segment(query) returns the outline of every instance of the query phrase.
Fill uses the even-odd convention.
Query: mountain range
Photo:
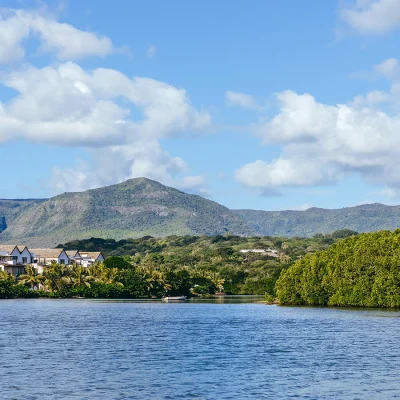
[[[400,226],[400,206],[388,206],[380,204],[370,204],[333,210],[317,208],[311,208],[305,211],[277,211],[231,210],[215,202],[196,195],[186,193],[145,178],[137,178],[118,184],[82,192],[66,193],[47,199],[30,199],[0,200],[0,243],[14,243],[35,246],[53,246],[73,240],[93,237],[118,239],[133,238],[149,235],[157,237],[163,237],[171,235],[214,235],[228,233],[243,236],[302,236],[309,237],[319,233],[330,233],[336,230],[347,228],[360,232],[366,232],[386,229],[393,230]]]

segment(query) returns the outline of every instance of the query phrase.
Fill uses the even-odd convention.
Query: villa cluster
[[[27,246],[9,245],[4,245],[0,244],[0,270],[8,272],[16,276],[22,273],[24,273],[26,265],[31,265],[38,270],[39,273],[43,272],[43,267],[54,263],[67,265],[74,264],[87,267],[96,262],[103,261],[105,256],[100,252],[87,252],[75,250],[65,250],[61,248],[50,249],[42,248],[28,248]]]

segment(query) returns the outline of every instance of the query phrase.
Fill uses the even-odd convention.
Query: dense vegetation
[[[100,263],[90,267],[70,266],[54,264],[45,268],[43,275],[37,273],[35,269],[30,266],[26,267],[26,272],[16,278],[7,273],[0,271],[0,298],[35,297],[75,297],[73,296],[92,298],[137,298],[160,297],[170,289],[159,272],[133,267],[124,269],[114,268],[109,268],[104,264]]]
[[[282,274],[276,284],[277,296],[281,304],[348,306],[373,307],[400,307],[400,230],[362,234],[345,239],[333,245],[327,250],[311,255],[307,255],[302,259],[298,261]]]
[[[228,234],[211,237],[203,236],[172,236],[162,239],[157,239],[147,236],[142,238],[117,241],[94,238],[87,240],[70,242],[59,246],[68,249],[79,249],[83,251],[102,250],[107,258],[104,262],[88,268],[54,265],[46,268],[43,275],[37,274],[34,269],[27,267],[26,273],[16,278],[4,273],[0,277],[0,298],[25,297],[68,297],[75,296],[111,298],[159,298],[166,294],[197,296],[211,295],[219,291],[224,291],[229,294],[255,294],[275,296],[275,283],[281,271],[298,259],[308,253],[324,249],[337,240],[334,236],[344,237],[355,233],[344,231],[327,236],[320,235],[312,239],[295,238],[291,239],[266,237],[245,238]],[[244,249],[265,249],[266,253],[240,252]]]
[[[128,256],[127,260],[133,265],[144,268],[161,272],[170,271],[183,274],[185,270],[190,276],[189,286],[193,287],[197,285],[196,293],[203,294],[214,293],[218,286],[216,282],[223,281],[224,290],[231,294],[264,294],[275,295],[275,283],[281,271],[306,254],[325,249],[340,238],[356,233],[345,230],[331,235],[319,235],[315,238],[301,238],[257,237],[247,238],[231,235],[218,235],[213,237],[201,236],[171,236],[160,240],[147,235],[140,239],[131,239],[118,241],[95,238],[79,241],[73,241],[59,246],[71,250],[76,249],[91,251],[100,250],[107,256]],[[245,249],[269,249],[274,251],[264,253],[240,252]],[[198,276],[207,277],[212,277],[213,284],[209,281],[199,282]]]
[[[141,238],[117,241],[94,238],[82,241],[70,242],[63,246],[68,249],[94,250],[99,248],[108,256],[104,262],[90,267],[52,265],[44,270],[43,275],[38,275],[33,268],[28,267],[25,274],[15,278],[5,273],[0,273],[0,298],[25,297],[67,297],[76,296],[110,298],[158,298],[167,294],[173,295],[180,294],[195,296],[211,295],[220,290],[230,294],[266,294],[268,299],[277,298],[281,305],[295,305],[377,307],[400,308],[400,230],[361,234],[348,230],[340,230],[328,235],[317,234],[314,238],[299,238],[259,237],[245,238],[228,234],[211,237],[203,236],[171,236],[160,240],[149,236]],[[240,252],[249,249],[264,249],[265,252]]]

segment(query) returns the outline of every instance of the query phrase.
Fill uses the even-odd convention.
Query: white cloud
[[[362,34],[383,34],[400,27],[400,2],[397,0],[357,0],[353,7],[341,9],[340,14],[341,18],[354,30]]]
[[[399,79],[400,77],[400,67],[397,59],[393,58],[388,59],[384,60],[379,64],[375,65],[372,70],[363,70],[354,72],[349,75],[349,79],[354,79],[367,80],[372,81],[382,77],[392,80]]]
[[[360,95],[355,97],[353,101],[350,103],[355,107],[360,107],[376,105],[383,103],[388,102],[391,100],[391,96],[384,92],[375,90],[368,93],[364,96]]]
[[[280,112],[269,121],[259,126],[259,133],[265,143],[276,143],[282,145],[282,154],[278,159],[270,161],[259,160],[243,166],[236,171],[236,179],[247,186],[262,188],[322,185],[335,183],[348,174],[359,174],[368,182],[387,186],[392,189],[400,188],[400,167],[397,161],[400,155],[400,115],[391,115],[382,111],[371,105],[347,104],[328,105],[317,102],[310,94],[299,94],[289,91],[276,94]],[[381,94],[375,93],[372,97],[376,96],[377,103]]]
[[[149,58],[155,57],[157,53],[157,49],[155,45],[154,46],[153,44],[149,46],[146,51],[146,56]]]
[[[39,69],[33,67],[3,75],[1,83],[5,86],[14,89],[18,94],[6,103],[0,105],[0,142],[19,138],[43,142],[76,146],[103,146],[130,143],[141,138],[160,138],[195,129],[202,129],[210,123],[209,113],[196,110],[190,103],[185,91],[159,81],[137,77],[130,79],[116,70],[100,68],[87,72],[76,64],[69,62],[58,66]],[[126,99],[124,107],[119,103],[121,98]],[[140,117],[133,117],[135,111]]]
[[[238,92],[228,91],[225,93],[226,103],[231,106],[235,106],[250,109],[254,109],[260,111],[262,110],[262,108],[256,101],[253,97],[247,94],[242,93]]]
[[[374,69],[380,74],[389,79],[395,79],[400,77],[400,67],[397,59],[393,58],[390,58],[385,60],[381,63],[375,66]]]
[[[56,192],[74,190],[79,191],[103,186],[121,182],[131,178],[145,177],[159,181],[170,185],[174,180],[174,175],[181,173],[187,168],[186,163],[180,157],[173,157],[161,147],[160,143],[155,139],[138,141],[131,144],[112,146],[108,148],[93,150],[91,152],[92,159],[88,162],[78,162],[77,165],[63,169],[55,168],[53,172],[52,180],[51,184]]]
[[[171,185],[198,191],[202,191],[206,185],[204,177],[182,176],[188,167],[183,159],[171,155],[162,148],[159,140],[171,136],[192,134],[208,127],[211,119],[208,112],[196,109],[191,103],[185,90],[156,80],[143,77],[129,77],[114,69],[98,68],[88,71],[70,60],[92,55],[103,56],[116,51],[109,38],[80,30],[71,25],[58,22],[55,18],[35,11],[11,10],[0,9],[0,63],[17,62],[25,57],[24,38],[39,38],[40,50],[54,54],[60,63],[41,68],[24,64],[0,75],[0,87],[11,88],[15,95],[0,104],[0,142],[20,139],[35,142],[81,147],[85,147],[90,158],[67,167],[54,169],[51,184],[56,192],[68,190],[82,190],[123,181],[130,178],[145,176]],[[156,55],[156,48],[153,44],[148,50],[148,56]]]
[[[171,156],[161,148],[159,139],[203,129],[211,122],[208,112],[198,110],[192,106],[185,90],[152,79],[137,77],[131,79],[115,70],[101,68],[90,71],[86,71],[76,64],[70,62],[41,69],[31,67],[3,75],[0,83],[16,91],[16,95],[4,104],[0,103],[0,141],[24,139],[36,142],[73,146],[83,146],[91,149],[92,161],[53,171],[52,186],[56,191],[81,190],[119,182],[130,178],[144,176],[169,184],[179,186],[180,182],[173,177],[180,174],[187,168],[185,162],[180,158]]]
[[[205,185],[206,183],[206,179],[205,177],[200,175],[195,175],[197,176],[188,176],[184,177],[180,186],[180,187],[185,188],[192,188],[201,187]]]
[[[103,149],[91,150],[91,158],[89,162],[78,161],[74,166],[61,169],[57,167],[53,169],[50,185],[55,193],[70,191],[81,191],[119,183],[132,178],[145,177],[158,181],[166,185],[179,188],[190,193],[198,194],[209,197],[207,181],[204,176],[186,176],[180,177],[188,168],[184,160],[178,157],[173,157],[162,148],[158,140],[153,139],[135,142],[129,145],[113,146]]]
[[[59,60],[68,60],[77,59],[89,56],[105,56],[115,51],[111,40],[107,37],[98,35],[94,33],[80,30],[66,23],[61,23],[52,17],[44,16],[37,12],[31,12],[20,10],[0,9],[0,64],[5,64],[21,60],[25,54],[22,44],[23,40],[29,37],[38,37],[41,44],[41,50],[54,53]]]
[[[0,15],[0,64],[5,64],[17,61],[23,58],[26,53],[21,45],[22,40],[28,35],[30,31],[28,27],[21,21],[15,17],[7,19],[2,18],[1,12]]]

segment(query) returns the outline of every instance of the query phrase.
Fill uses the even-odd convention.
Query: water
[[[290,308],[247,303],[235,304],[232,299],[226,303],[194,302],[182,304],[165,304],[158,302],[127,302],[72,300],[43,300],[0,300],[0,399],[8,399],[210,399],[390,399],[400,398],[398,343],[400,338],[400,321],[398,312],[309,308]]]

